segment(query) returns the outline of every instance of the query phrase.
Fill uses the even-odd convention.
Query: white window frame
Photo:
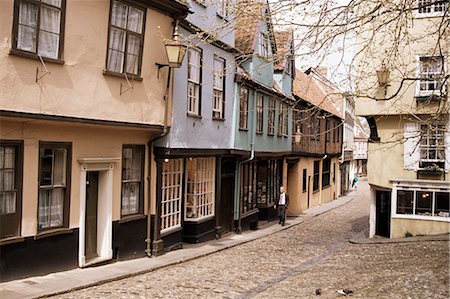
[[[200,89],[202,76],[201,77],[202,69],[201,63],[202,57],[202,51],[197,48],[189,48],[187,53],[188,61],[187,80],[188,78],[187,101],[187,111],[188,115],[200,116],[200,109],[201,87]]]
[[[436,195],[437,192],[450,193],[450,190],[443,190],[439,189],[431,188],[424,189],[417,186],[410,188],[409,187],[405,188],[404,186],[402,186],[393,189],[392,196],[393,200],[392,205],[392,212],[393,218],[418,219],[428,220],[445,221],[450,223],[450,216],[439,216],[435,215]],[[420,215],[416,214],[417,198],[417,192],[432,192],[432,198],[431,215]],[[397,213],[398,191],[409,191],[413,192],[412,214],[401,214]]]
[[[256,133],[263,133],[264,129],[264,95],[261,93],[257,93],[256,98]]]
[[[420,155],[420,164],[423,162],[437,163],[441,163],[445,164],[446,155],[445,150],[445,129],[446,129],[444,124],[438,124],[430,126],[426,124],[422,124],[420,127],[421,136],[419,145]],[[431,151],[434,151],[436,155],[434,159],[429,159]],[[422,158],[422,151],[426,150],[427,154],[427,158]],[[442,151],[443,159],[438,159],[439,151]],[[438,140],[440,140],[442,144],[438,144]],[[432,144],[431,140],[434,140],[434,144]],[[424,126],[425,128],[426,131],[424,131]]]
[[[225,19],[226,19],[229,17],[230,13],[230,0],[219,0],[218,3],[217,10],[217,14],[221,17]]]
[[[275,135],[275,131],[276,115],[276,101],[274,98],[270,97],[269,99],[268,112],[268,135]]]
[[[213,67],[213,106],[212,110],[213,112],[213,118],[218,119],[224,119],[224,114],[223,112],[224,108],[224,96],[225,74],[225,59],[221,58],[217,56],[214,56]]]
[[[417,9],[415,12],[415,16],[419,18],[422,17],[434,17],[443,16],[448,9],[448,3],[442,2],[444,3],[439,3],[431,4],[432,0],[418,0],[416,1],[417,5]],[[419,8],[421,6],[426,5],[430,2],[430,6]]]
[[[446,85],[440,88],[436,88],[432,90],[429,89],[421,90],[421,84],[433,84],[436,86],[443,83],[439,83],[439,81],[444,81],[443,78],[447,71],[446,60],[444,56],[421,55],[423,56],[416,56],[417,64],[417,72],[416,74],[418,79],[416,83],[416,96],[420,97],[421,96],[440,95],[441,91],[446,92]],[[442,59],[442,63],[441,72],[430,72],[422,73],[421,68],[422,62],[421,64],[421,59],[426,58],[440,58]],[[429,80],[434,76],[442,76],[442,79],[436,78],[436,80]]]
[[[269,46],[269,40],[268,33],[266,32],[260,32],[259,35],[259,53],[261,57],[268,58],[270,53]]]
[[[208,158],[204,157],[193,158],[186,161],[185,190],[185,202],[184,221],[197,222],[214,217],[215,213],[215,158],[211,157]]]
[[[182,192],[183,170],[183,159],[164,159],[161,174],[162,178],[161,183],[161,227],[160,232],[163,234],[177,229],[181,227],[182,214],[182,198],[183,200]]]
[[[240,110],[239,111],[239,129],[242,130],[248,130],[248,126],[249,106],[249,90],[246,86],[241,86],[240,88],[239,101]]]

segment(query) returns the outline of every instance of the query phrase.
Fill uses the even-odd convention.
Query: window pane
[[[431,212],[432,206],[432,192],[418,191],[416,193],[416,215],[427,215],[431,216],[432,210]]]
[[[0,195],[0,215],[11,214],[16,212],[16,193],[14,192],[1,192]]]
[[[50,211],[51,215],[50,220],[50,226],[53,227],[58,227],[63,225],[63,215],[64,193],[64,188],[56,188],[51,191],[51,206]]]
[[[40,185],[43,186],[48,186],[52,185],[53,179],[52,181],[53,161],[53,150],[51,149],[45,148],[41,148],[40,153],[41,157],[40,158]]]
[[[40,30],[42,30],[53,33],[59,34],[60,32],[60,14],[61,14],[60,10],[48,7],[43,5],[41,7],[40,26]]]
[[[18,33],[17,48],[22,50],[31,52],[35,53],[36,51],[36,30],[35,28],[27,27],[20,25],[19,25],[18,29]]]
[[[414,192],[412,191],[406,191],[401,190],[397,191],[397,214],[413,214],[413,198]]]
[[[113,50],[109,50],[108,57],[108,64],[107,69],[110,71],[121,73],[122,73],[122,69],[124,61],[124,53]]]
[[[450,193],[448,192],[436,192],[435,195],[435,215],[437,216],[446,217],[450,217],[450,208],[449,210],[450,204]]]
[[[111,24],[118,27],[125,29],[126,29],[127,8],[128,7],[124,4],[120,3],[117,1],[113,1],[113,4],[111,16]]]
[[[53,185],[56,186],[65,186],[66,182],[66,168],[67,154],[67,150],[65,149],[55,149],[54,152],[54,159],[53,180]]]
[[[38,214],[39,228],[46,228],[50,226],[50,218],[49,220],[50,212],[50,190],[42,189],[39,192],[39,205]]]
[[[112,49],[123,52],[125,52],[125,38],[126,36],[125,31],[114,28],[111,28],[109,44],[109,48]]]
[[[56,59],[58,58],[59,46],[59,35],[41,31],[40,33],[39,40],[39,47],[38,54],[41,56]]]
[[[19,11],[19,24],[24,25],[26,25],[30,27],[36,28],[37,26],[38,7],[36,5],[29,3],[25,2],[21,2],[20,4]]]
[[[134,32],[141,33],[142,33],[143,15],[144,17],[143,11],[133,7],[129,7],[128,22],[128,24],[127,29]]]
[[[44,3],[46,3],[52,5],[56,7],[61,7],[61,0],[40,0]]]

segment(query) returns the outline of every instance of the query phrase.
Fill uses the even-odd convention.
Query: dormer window
[[[265,32],[261,32],[259,35],[259,52],[260,56],[267,58],[269,57],[269,38],[267,33]]]

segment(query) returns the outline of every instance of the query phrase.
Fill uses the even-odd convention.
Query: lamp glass
[[[186,49],[186,46],[179,43],[168,43],[165,45],[169,64],[170,67],[174,67],[176,68],[180,67],[184,58]]]

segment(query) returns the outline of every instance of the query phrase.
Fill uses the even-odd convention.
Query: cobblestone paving
[[[343,297],[335,291],[345,288],[354,291],[347,297],[365,298],[449,298],[449,243],[444,241],[376,244],[349,244],[348,239],[368,231],[368,190],[366,182],[361,182],[357,198],[343,206],[316,217],[312,218],[301,224],[260,239],[194,260],[137,276],[61,295],[55,298],[263,298],[332,298]],[[321,288],[321,296],[316,296],[314,291]]]

